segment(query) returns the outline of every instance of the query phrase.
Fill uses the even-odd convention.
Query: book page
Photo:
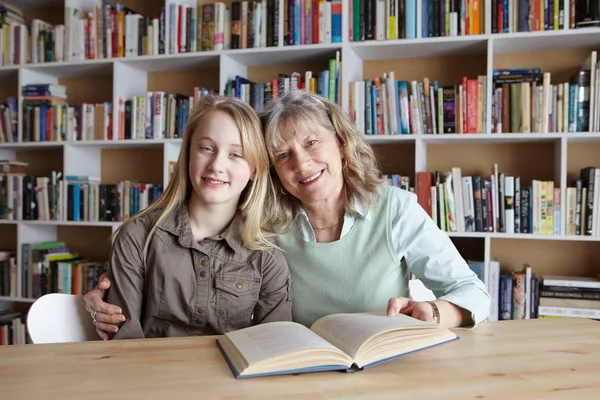
[[[375,335],[382,332],[395,329],[421,329],[426,328],[438,329],[438,325],[432,322],[427,322],[415,319],[406,315],[402,314],[395,316],[387,316],[384,311],[369,313],[341,314],[335,314],[324,317],[315,322],[311,328],[315,332],[349,355],[354,358],[358,350],[362,344]]]
[[[232,332],[226,334],[246,359],[248,365],[264,360],[304,350],[325,349],[330,349],[339,353],[340,351],[331,344],[301,324],[290,322],[271,322]]]

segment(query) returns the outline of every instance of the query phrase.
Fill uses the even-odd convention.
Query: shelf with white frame
[[[378,71],[396,70],[396,79],[405,79],[405,74],[416,77],[439,72],[442,79],[455,80],[457,75],[478,73],[490,77],[498,60],[518,66],[510,55],[524,56],[525,62],[536,62],[536,53],[548,52],[580,55],[591,49],[600,50],[600,29],[596,28],[540,32],[489,34],[489,22],[485,34],[471,36],[420,38],[420,2],[417,2],[417,39],[352,42],[348,40],[348,18],[342,18],[343,32],[341,43],[294,46],[283,46],[283,24],[279,23],[279,47],[153,55],[95,60],[43,63],[0,67],[0,80],[19,88],[26,84],[67,82],[68,90],[83,85],[76,97],[83,97],[88,93],[117,105],[118,98],[144,94],[151,90],[185,89],[190,92],[194,86],[213,86],[222,92],[226,83],[237,75],[259,80],[279,69],[288,70],[297,66],[300,73],[313,66],[323,65],[339,51],[341,55],[341,105],[347,112],[349,107],[348,85]],[[486,157],[476,161],[475,169],[491,172],[495,154],[503,157],[514,171],[541,163],[549,166],[547,174],[560,186],[564,205],[564,190],[577,167],[572,161],[579,153],[571,154],[570,149],[600,149],[600,132],[580,133],[525,133],[491,134],[488,130],[479,134],[449,135],[380,135],[364,137],[385,160],[388,172],[397,167],[413,178],[416,172],[462,165],[460,161],[452,165],[444,161],[452,159],[452,152],[465,157],[470,149],[481,151]],[[139,155],[158,158],[149,175],[159,183],[168,184],[168,162],[177,159],[181,146],[181,139],[153,139],[149,140],[116,140],[25,143],[0,143],[0,159],[18,158],[24,153],[37,155],[42,161],[49,156],[53,165],[59,161],[64,175],[104,176],[103,159],[116,159],[108,154]],[[556,242],[569,246],[579,242],[584,253],[574,254],[575,262],[588,262],[589,258],[597,260],[599,237],[565,235],[565,222],[563,214],[560,235],[507,234],[492,232],[447,232],[456,243],[463,240],[481,247],[484,261],[489,262],[496,248],[515,242],[525,247],[533,245],[551,254]],[[85,241],[86,235],[110,235],[120,222],[28,221],[0,221],[0,233],[14,232],[18,263],[22,258],[20,247],[22,243],[57,239],[64,232],[79,232]],[[30,8],[61,7],[65,4],[92,4],[93,0],[18,0]],[[511,151],[521,152],[535,148],[530,161],[517,160],[509,155]],[[588,150],[582,162],[593,161],[600,167],[600,152],[596,159]],[[569,60],[558,60],[549,67],[559,69],[570,66]],[[32,301],[28,299],[2,297],[0,301]],[[491,123],[491,105],[488,101],[487,126]],[[343,1],[343,16],[348,15],[348,2]],[[490,8],[486,6],[486,23],[491,20]],[[489,78],[486,93],[491,94],[492,82]],[[117,121],[117,111],[113,110],[113,119]],[[22,122],[19,126],[19,138],[23,127]],[[534,262],[538,255],[532,254]],[[5,245],[0,238],[0,247]]]

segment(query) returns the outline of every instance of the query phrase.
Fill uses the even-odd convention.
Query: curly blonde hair
[[[274,169],[274,152],[283,141],[284,134],[296,132],[311,132],[318,125],[324,128],[337,138],[341,146],[342,157],[346,160],[347,166],[342,169],[344,184],[344,203],[347,211],[353,201],[358,201],[369,208],[376,202],[379,190],[384,185],[377,160],[372,148],[358,132],[356,128],[342,108],[333,102],[323,97],[304,90],[294,90],[270,102],[261,114],[265,140],[271,163],[271,177],[274,187],[274,197],[268,204],[272,217],[269,228],[276,233],[284,233],[290,228],[301,205],[299,200],[293,196],[282,194],[283,186]]]
[[[195,132],[203,117],[208,113],[218,111],[225,112],[234,120],[240,131],[245,157],[250,165],[256,169],[254,180],[245,188],[240,198],[240,203],[238,207],[244,217],[241,235],[244,246],[253,250],[261,250],[275,247],[271,233],[263,229],[269,216],[265,212],[266,199],[273,196],[273,189],[269,173],[269,158],[262,133],[260,120],[254,109],[246,103],[236,98],[213,95],[209,95],[200,99],[191,112],[184,130],[182,144],[178,159],[175,166],[172,178],[162,195],[147,208],[125,221],[112,235],[113,240],[125,224],[156,210],[161,210],[145,242],[144,253],[145,258],[151,238],[157,226],[172,212],[180,205],[185,203],[189,199],[193,189],[189,175],[188,165],[190,157],[190,144]]]

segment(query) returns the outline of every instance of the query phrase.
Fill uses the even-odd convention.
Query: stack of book
[[[591,277],[559,276],[544,276],[540,292],[538,312],[540,317],[579,317],[596,319],[600,319],[600,279]]]

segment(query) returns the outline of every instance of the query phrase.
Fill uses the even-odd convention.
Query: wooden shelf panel
[[[47,0],[40,3],[39,1],[37,1],[29,7],[23,8],[22,9],[26,22],[35,19],[39,19],[53,25],[64,24],[64,0]],[[23,7],[21,0],[17,3],[19,7]],[[33,3],[30,0],[29,3]]]
[[[65,86],[69,104],[80,105],[85,102],[90,103],[113,102],[112,92],[113,84],[113,73],[109,74],[95,75],[86,75],[60,78],[58,83]]]
[[[6,73],[4,76],[0,75],[0,102],[6,102],[7,98],[12,96],[13,97],[17,97],[19,93],[18,78],[18,74],[15,70],[14,73]]]
[[[112,231],[112,227],[88,227],[66,226],[57,226],[57,241],[65,241],[70,250],[91,261],[103,262],[108,260],[110,248],[110,238]]]
[[[540,67],[542,73],[547,72],[551,72],[551,82],[553,85],[559,83],[568,82],[572,75],[578,71],[590,54],[590,50],[580,49],[568,49],[564,50],[555,50],[537,51],[517,52],[494,54],[493,65],[493,69],[506,68],[529,68]]]
[[[460,167],[462,176],[472,176],[479,175],[483,177],[490,177],[493,172],[493,165],[497,162],[499,172],[503,172],[507,176],[520,176],[522,186],[530,185],[533,179],[539,180],[554,181],[555,145],[551,142],[547,143],[490,144],[427,144],[427,171],[433,172],[437,170],[444,172],[450,171],[452,167]]]
[[[108,149],[102,150],[101,161],[101,179],[103,183],[114,184],[120,181],[129,180],[136,180],[144,183],[163,184],[163,148],[155,148],[129,149]]]
[[[26,173],[38,176],[50,177],[53,170],[54,171],[63,171],[63,151],[62,147],[47,147],[46,149],[36,150],[25,149],[16,151],[15,159],[19,161],[24,161],[29,163]]]
[[[502,271],[515,270],[521,270],[524,264],[529,264],[536,275],[561,275],[584,276],[597,276],[600,272],[600,246],[595,242],[561,241],[529,240],[525,242],[518,239],[499,239],[493,238],[491,244],[491,259],[497,259],[500,263]]]
[[[426,57],[422,58],[405,58],[382,60],[371,60],[363,62],[363,79],[372,79],[385,73],[394,72],[396,80],[405,81],[409,82],[413,80],[420,82],[425,78],[429,78],[431,85],[437,80],[441,86],[448,85],[457,85],[461,83],[463,75],[470,79],[474,79],[479,75],[487,75],[487,57],[484,53],[466,56],[460,55],[454,55],[436,58],[435,60]]]
[[[163,91],[174,94],[182,94],[188,96],[193,96],[195,87],[203,87],[211,89],[218,89],[219,75],[219,68],[213,68],[211,69],[197,69],[173,71],[149,72],[147,77],[148,91],[152,92],[157,91]]]
[[[399,144],[372,144],[372,148],[373,148],[383,174],[397,174],[410,177],[410,185],[414,187],[415,165],[415,145],[410,143],[408,144],[401,143]]]
[[[485,239],[481,238],[450,237],[453,243],[463,258],[468,261],[484,261],[485,257]]]
[[[257,67],[248,67],[248,79],[257,83],[265,83],[278,78],[278,74],[285,74],[290,77],[293,72],[299,72],[304,79],[305,72],[312,71],[312,76],[318,78],[318,73],[329,69],[329,62],[330,58],[324,56],[322,59],[295,63],[290,63]]]
[[[118,3],[144,16],[151,18],[155,17],[159,17],[160,8],[165,6],[165,0],[119,0]]]
[[[581,169],[589,166],[596,167],[600,167],[600,142],[590,142],[586,143],[570,143],[567,148],[567,186],[574,186],[573,181],[579,178]]]
[[[17,224],[0,224],[0,250],[10,250],[16,253],[18,245],[17,242]]]
[[[393,58],[411,58],[426,57],[430,59],[439,57],[452,56],[470,57],[474,54],[483,55],[487,53],[487,38],[481,35],[475,35],[471,36],[449,37],[442,37],[419,39],[407,39],[376,41],[354,42],[350,45],[360,58],[364,60],[383,60]]]

